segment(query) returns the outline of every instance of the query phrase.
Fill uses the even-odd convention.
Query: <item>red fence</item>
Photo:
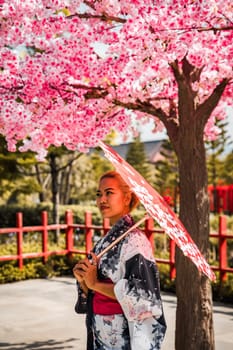
[[[0,228],[0,234],[12,234],[16,235],[17,241],[17,254],[11,255],[0,256],[0,261],[4,261],[17,260],[19,269],[23,268],[24,259],[35,258],[42,257],[44,264],[50,255],[64,255],[81,254],[86,255],[91,251],[93,244],[93,234],[95,230],[101,231],[102,236],[109,230],[109,222],[106,218],[103,222],[102,226],[94,225],[92,223],[92,217],[91,213],[85,213],[85,224],[74,224],[73,219],[73,214],[71,211],[67,211],[65,217],[65,223],[57,225],[55,224],[49,225],[47,212],[43,211],[42,214],[42,224],[39,226],[23,226],[23,217],[22,213],[16,213],[16,227],[12,228]],[[219,262],[218,266],[212,266],[212,270],[219,271],[220,279],[223,282],[227,277],[227,273],[233,273],[233,268],[228,267],[227,250],[227,241],[233,238],[233,234],[231,235],[227,234],[227,225],[225,216],[220,216],[219,223],[219,229],[217,233],[211,233],[210,236],[218,239]],[[30,232],[41,232],[42,236],[42,251],[34,253],[23,253],[23,235]],[[64,230],[66,239],[65,249],[52,251],[48,249],[48,239],[49,231],[54,231],[57,230]],[[156,258],[157,263],[162,264],[168,264],[170,268],[170,278],[175,279],[175,245],[174,241],[169,239],[169,259],[164,259]],[[155,230],[154,225],[154,220],[151,218],[145,221],[145,225],[143,229],[151,243],[153,249],[155,248],[154,241],[154,234],[165,234],[163,230]],[[85,238],[85,250],[80,250],[75,248],[74,239],[75,231],[76,229],[83,230]]]
[[[210,203],[210,210],[211,212],[220,213],[224,212],[226,214],[233,214],[233,184],[231,185],[219,185],[215,186],[211,185],[208,186],[208,191]]]

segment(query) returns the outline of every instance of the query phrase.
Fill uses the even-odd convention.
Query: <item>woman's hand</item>
[[[91,253],[92,261],[88,260],[87,258],[80,261],[74,266],[73,271],[74,275],[78,282],[83,284],[84,282],[87,287],[88,288],[94,290],[95,283],[97,282],[97,258],[95,254]]]
[[[83,273],[81,269],[80,271],[79,263],[78,263],[74,266],[73,271],[74,276],[76,279],[80,284],[84,282]]]
[[[87,259],[87,258],[80,261],[76,264],[73,270],[74,275],[81,285],[81,286],[84,291],[85,288],[85,292],[87,295],[88,289],[90,289],[100,293],[109,297],[113,299],[117,299],[116,298],[114,291],[114,284],[112,283],[108,283],[102,282],[97,279],[97,264],[98,260],[96,255],[92,253],[91,254],[91,261]]]

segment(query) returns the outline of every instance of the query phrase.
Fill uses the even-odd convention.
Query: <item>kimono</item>
[[[98,279],[102,282],[114,284],[114,291],[117,301],[110,300],[109,308],[107,297],[103,297],[102,306],[98,307],[98,300],[101,304],[101,295],[95,296],[95,292],[90,291],[87,298],[87,306],[88,306],[86,323],[87,327],[88,338],[87,350],[156,350],[161,349],[161,345],[166,331],[166,326],[160,293],[159,276],[151,246],[149,241],[143,232],[138,229],[134,229],[123,239],[99,259],[98,266]],[[98,241],[94,248],[94,254],[98,254],[117,238],[129,229],[135,223],[128,213],[118,221],[105,236]],[[95,297],[97,300],[97,308],[101,312],[95,313]],[[79,287],[79,294],[81,297],[82,292]],[[120,305],[115,307],[114,302]],[[117,311],[111,313],[111,310]]]

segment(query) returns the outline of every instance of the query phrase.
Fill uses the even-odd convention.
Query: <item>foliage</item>
[[[150,165],[146,155],[144,145],[141,141],[140,139],[140,135],[136,137],[135,137],[133,141],[130,145],[127,152],[126,157],[126,161],[136,169],[149,183],[152,178],[152,168]]]
[[[19,204],[19,205],[0,206],[0,217],[1,227],[16,227],[16,213],[18,212],[22,212],[23,214],[23,222],[24,226],[31,226],[40,225],[41,223],[41,212],[46,210],[49,214],[49,222],[52,223],[51,208],[51,204],[47,203],[42,204],[34,205],[31,202],[26,205]]]
[[[99,178],[102,173],[112,168],[108,160],[105,159],[100,149],[92,149],[89,154],[82,154],[78,152],[70,151],[62,147],[55,148],[51,146],[44,162],[39,162],[34,157],[32,162],[32,152],[23,153],[19,152],[12,153],[6,150],[6,142],[4,142],[4,147],[0,148],[0,164],[1,204],[16,205],[19,203],[25,205],[29,201],[36,203],[42,203],[49,202],[53,203],[54,211],[54,219],[59,204],[65,205],[74,203],[77,204],[89,200],[95,200],[96,187]],[[108,137],[108,142],[113,142],[114,138],[114,133]],[[8,159],[12,159],[12,164],[10,165]],[[0,141],[5,139],[0,136]],[[18,165],[20,163],[20,171]]]
[[[80,175],[76,174],[79,178],[79,186],[76,191],[76,198],[75,202],[78,203],[89,200],[96,201],[96,190],[98,185],[98,181],[101,175],[106,172],[113,168],[110,162],[104,158],[102,153],[101,155],[101,150],[97,148],[98,149],[93,149],[91,153],[87,156],[85,156],[85,161],[81,163],[78,170]]]
[[[177,157],[171,144],[170,140],[165,140],[162,145],[161,153],[162,159],[158,160],[155,165],[156,171],[156,175],[155,186],[164,197],[168,199],[168,203],[174,207],[174,211],[177,212],[178,203],[179,187],[179,173]]]
[[[231,217],[228,217],[227,221],[227,225],[229,232],[233,232],[233,216],[229,216]]]
[[[175,279],[171,280],[169,274],[169,266],[164,264],[158,264],[158,268],[160,277],[160,281],[161,289],[166,292],[176,293],[175,292]]]
[[[223,152],[224,152],[228,143],[227,126],[228,124],[223,121],[219,120],[216,122],[216,126],[219,130],[219,134],[218,138],[214,140],[206,141],[207,154],[207,158],[208,178],[208,182],[209,184],[213,184],[213,186],[215,186],[219,183],[221,183],[222,173],[225,166],[224,162],[222,160],[223,156]],[[233,168],[232,166],[232,170],[233,172]]]
[[[60,206],[61,219],[63,223],[64,222],[65,214],[66,210],[70,210],[74,213],[73,214],[74,223],[81,224],[83,224],[85,220],[85,214],[86,212],[90,212],[92,214],[92,218],[93,224],[98,225],[102,223],[102,220],[101,215],[98,209],[95,204],[84,202],[82,204],[65,206]]]
[[[223,165],[222,167],[221,180],[226,184],[233,184],[233,149],[230,153],[225,156],[225,160],[224,158],[222,164]]]
[[[74,201],[72,202],[77,204],[82,202],[91,201],[95,202],[96,198],[96,191],[98,184],[99,179],[102,175],[104,173],[108,171],[113,169],[112,165],[103,155],[103,151],[98,147],[91,149],[89,153],[84,155],[79,163],[79,165],[76,171],[76,178],[79,178],[79,184],[76,188],[76,192],[73,196]],[[115,142],[116,133],[113,129],[105,139],[105,142],[112,144]]]
[[[55,209],[56,204],[56,200],[58,199],[58,203],[67,204],[69,197],[71,191],[70,180],[76,170],[74,168],[82,154],[76,151],[71,151],[63,146],[59,147],[50,146],[45,161],[37,163],[37,168],[34,174],[37,178],[37,180],[40,184],[42,189],[40,194],[41,196],[41,201],[52,201]]]
[[[232,287],[233,283],[233,279],[232,275],[229,275],[228,280],[222,283],[218,282],[212,286],[213,290],[213,296],[214,300],[233,304],[233,289]]]
[[[54,257],[50,257],[45,265],[40,261],[35,259],[32,261],[25,262],[24,268],[20,270],[17,266],[15,262],[1,263],[0,266],[0,283],[7,283],[12,282],[29,279],[44,278],[48,278],[53,276],[57,276],[72,275],[72,268],[74,265],[74,261],[69,259],[65,256],[56,256]]]
[[[21,201],[26,198],[28,194],[37,193],[41,190],[40,186],[35,179],[30,176],[33,166],[37,163],[34,152],[26,152],[24,153],[17,151],[14,153],[7,151],[7,143],[4,137],[0,134],[0,187],[1,203],[13,204]]]
[[[222,214],[215,214],[211,213],[210,216],[210,222],[211,232],[218,232],[219,226],[219,216]],[[231,233],[233,232],[233,217],[232,215],[230,216],[226,216],[227,220],[227,230],[230,234]]]
[[[0,206],[0,216],[1,228],[10,227],[16,227],[16,212],[23,212],[23,222],[24,226],[31,226],[42,225],[41,217],[42,211],[47,211],[48,215],[48,220],[49,224],[53,224],[52,215],[52,207],[51,203],[36,205],[34,206],[30,204],[26,206],[18,205],[20,206]],[[59,209],[60,217],[60,222],[63,223],[65,222],[65,214],[67,210],[73,211],[74,223],[84,223],[86,211],[92,213],[93,224],[98,225],[102,223],[102,218],[100,213],[94,201],[87,201],[80,204],[75,205],[60,205]],[[133,210],[133,213],[132,213],[135,218],[139,220],[145,212],[145,209],[141,206]]]

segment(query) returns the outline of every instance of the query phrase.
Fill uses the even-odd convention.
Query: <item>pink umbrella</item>
[[[132,190],[137,196],[151,217],[155,219],[164,230],[183,252],[185,256],[189,257],[201,272],[202,272],[211,280],[215,281],[216,277],[209,265],[188,233],[184,226],[176,215],[171,209],[170,207],[157,191],[128,163],[117,153],[109,146],[102,142],[98,143],[103,150],[105,155],[111,162]]]

